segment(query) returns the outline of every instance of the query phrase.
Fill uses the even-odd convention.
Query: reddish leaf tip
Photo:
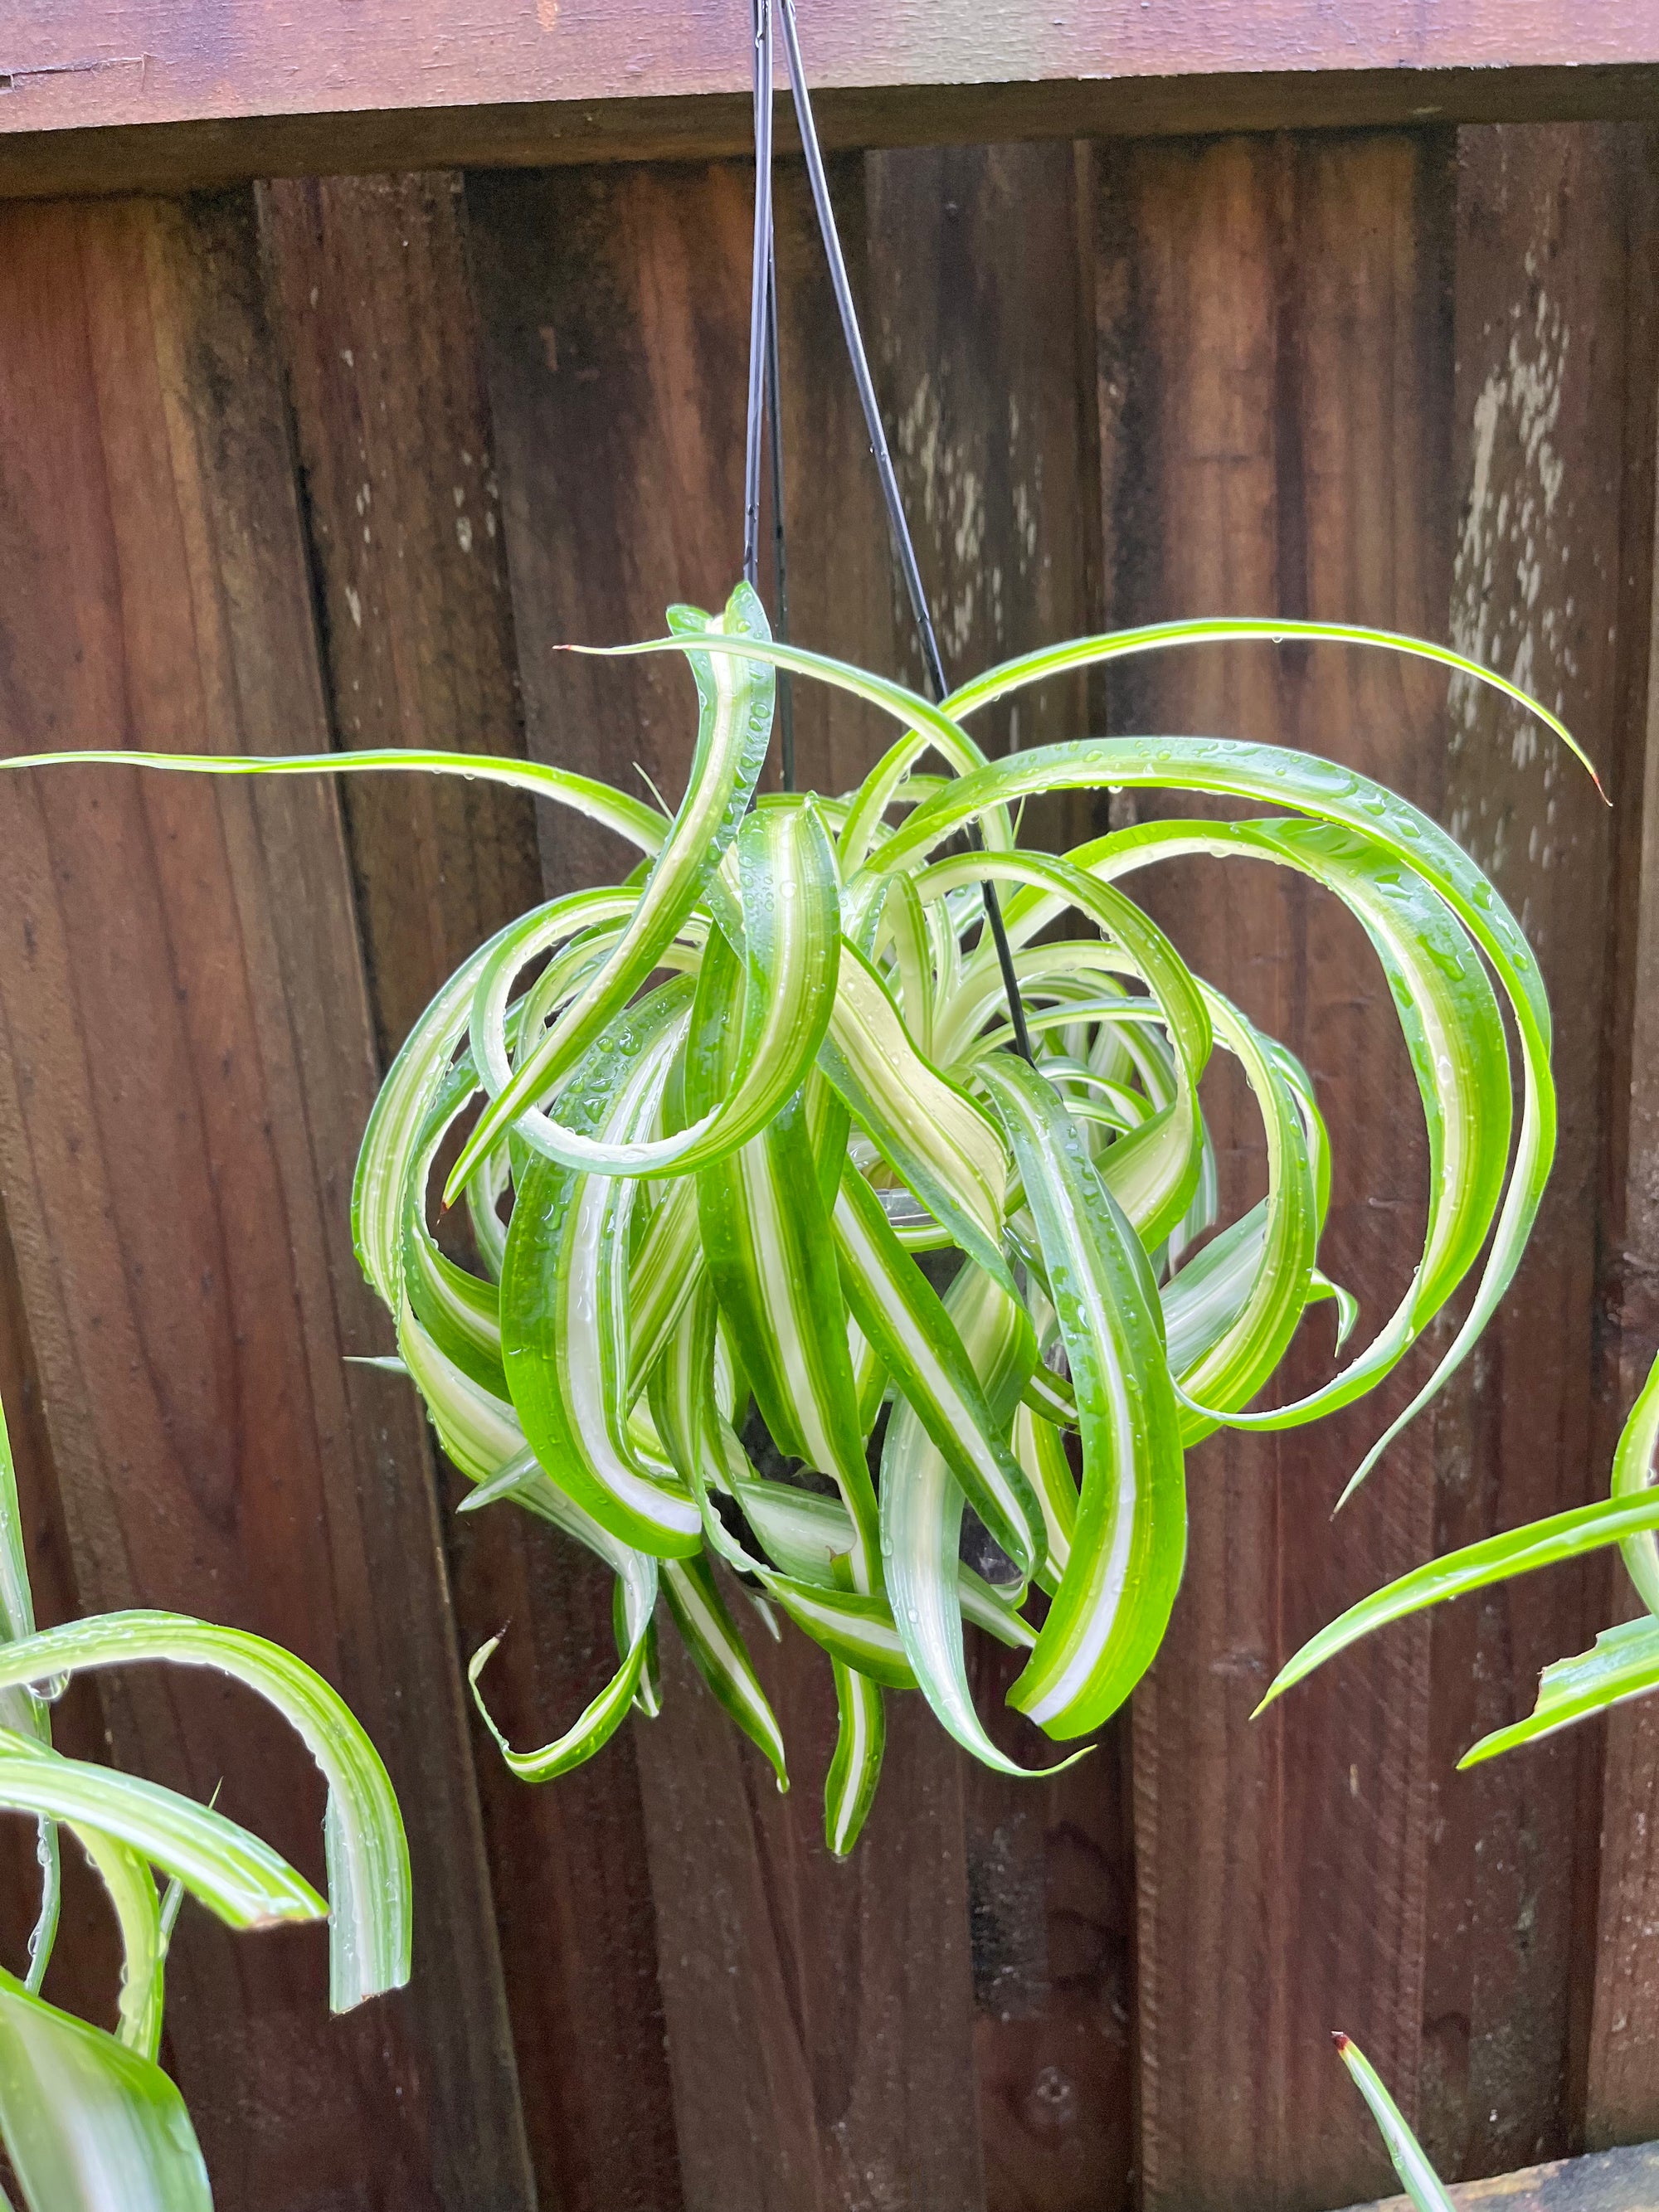
[[[1332,2031],[1332,2040],[1338,2051],[1342,2054],[1351,2047],[1351,2039],[1342,2031]]]

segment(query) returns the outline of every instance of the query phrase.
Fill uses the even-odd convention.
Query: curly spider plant
[[[701,721],[685,793],[672,818],[608,786],[547,767],[422,751],[274,759],[69,754],[222,774],[444,770],[509,782],[600,819],[642,856],[623,884],[554,899],[501,932],[456,971],[419,1020],[387,1076],[362,1144],[353,1208],[358,1250],[446,1451],[476,1488],[467,1509],[510,1500],[593,1552],[617,1576],[617,1673],[555,1741],[506,1758],[526,1778],[550,1778],[597,1752],[632,1706],[656,1710],[653,1632],[660,1595],[715,1694],[787,1780],[785,1748],[732,1612],[737,1590],[821,1644],[833,1668],[842,1725],[825,1794],[831,1848],[852,1847],[878,1781],[886,1692],[917,1689],[959,1743],[998,1770],[1023,1772],[990,1739],[969,1692],[964,1622],[1029,1653],[1009,1702],[1061,1743],[1097,1730],[1145,1673],[1165,1631],[1183,1565],[1185,1451],[1218,1424],[1283,1430],[1351,1403],[1390,1373],[1486,1251],[1467,1316],[1415,1400],[1369,1454],[1354,1482],[1466,1356],[1516,1270],[1549,1167],[1555,1133],[1547,1000],[1519,927],[1482,873],[1431,819],[1331,761],[1216,738],[1117,738],[986,758],[963,726],[975,710],[1048,675],[1129,653],[1242,635],[1328,638],[1419,654],[1524,696],[1447,649],[1335,625],[1203,622],[1073,641],[995,669],[935,706],[898,684],[770,640],[759,599],[741,585],[720,617],[675,609],[667,637],[623,651],[684,653],[696,683]],[[1356,1308],[1317,1266],[1330,1181],[1328,1136],[1306,1071],[1185,961],[1129,891],[1142,866],[1191,854],[1270,860],[1338,896],[1364,927],[1389,981],[1427,1128],[1431,1180],[1422,1256],[1395,1310],[1325,1382],[1287,1405],[1252,1412],[1310,1305],[1337,1298],[1340,1353]],[[898,738],[850,796],[757,796],[779,668],[833,684],[890,717]],[[1054,856],[1021,845],[1010,811],[1037,793],[1148,787],[1231,796],[1267,810],[1254,819],[1143,823]],[[1266,1198],[1221,1225],[1200,1084],[1217,1048],[1237,1058],[1260,1111],[1268,1165]],[[465,1206],[476,1265],[459,1265],[434,1236],[434,1163],[452,1156],[441,1204]],[[987,915],[997,894],[1034,1056],[1019,1058]],[[1519,1040],[1522,1105],[1512,1165],[1510,1066],[1500,994]],[[990,1578],[963,1563],[968,1514],[994,1539]]]

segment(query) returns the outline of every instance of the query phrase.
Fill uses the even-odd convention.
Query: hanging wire
[[[772,213],[773,69],[771,0],[754,0],[753,88],[756,174],[746,426],[743,575],[752,588],[758,584],[763,425],[769,362],[768,311],[772,252]]]
[[[758,586],[763,416],[768,427],[775,599],[775,635],[781,643],[789,640],[781,438],[775,229],[773,219],[773,52],[771,0],[755,0],[753,89],[757,172],[746,428],[744,575],[751,586]],[[796,780],[792,682],[788,671],[779,671],[776,681],[782,789],[793,793]]]
[[[790,641],[783,466],[781,418],[775,232],[769,245],[767,308],[766,400],[769,436],[775,606],[774,630],[780,642],[787,644]],[[777,695],[781,750],[781,788],[787,793],[796,790],[796,775],[792,678],[787,669],[777,672]]]
[[[814,119],[799,44],[793,0],[778,0],[796,116],[814,203],[843,333],[876,464],[895,550],[920,640],[929,690],[936,704],[946,698],[948,687],[932,617],[890,452],[848,279]],[[987,878],[981,887],[1009,1008],[1017,1049],[1029,1063],[1035,1059],[995,883]],[[975,850],[984,850],[982,834],[975,822],[968,831]]]

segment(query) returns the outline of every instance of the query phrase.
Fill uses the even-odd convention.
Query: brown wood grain
[[[662,632],[671,601],[721,606],[740,571],[750,182],[737,166],[471,179],[473,245],[488,320],[506,527],[518,614],[526,717],[532,752],[648,796],[647,778],[676,805],[689,761],[686,672],[666,659],[612,665],[555,656],[559,642],[613,643]],[[803,183],[793,169],[780,176],[777,215],[793,628],[799,643],[892,665],[889,569],[879,502],[831,307],[818,289],[819,253]],[[890,739],[881,718],[839,695],[796,686],[800,779],[841,788],[859,780]],[[547,877],[559,885],[608,879],[627,849],[583,819],[547,811],[541,825]],[[855,165],[836,173],[854,256],[860,225]]]
[[[481,340],[469,283],[460,179],[443,174],[270,185],[260,191],[261,217],[289,380],[308,530],[320,588],[326,672],[340,742],[355,748],[404,745],[523,756],[523,735]],[[362,917],[364,945],[383,1051],[394,1050],[434,989],[491,931],[534,902],[541,891],[530,799],[453,778],[349,779],[341,787]]]
[[[1550,2161],[1450,2188],[1452,2203],[1468,2212],[1648,2212],[1659,2200],[1659,2144],[1651,2142]],[[1352,2212],[1406,2212],[1411,2200],[1401,2195],[1366,2207],[1352,2207]]]
[[[1459,144],[1454,483],[1458,503],[1451,640],[1532,688],[1561,713],[1619,790],[1623,501],[1649,479],[1628,477],[1625,437],[1630,382],[1650,383],[1652,334],[1632,326],[1626,213],[1634,179],[1626,132],[1566,130],[1465,131]],[[1459,1776],[1454,1762],[1476,1735],[1531,1709],[1540,1667],[1586,1644],[1601,1616],[1604,1563],[1496,1588],[1434,1615],[1429,1784],[1432,1807],[1419,2112],[1430,2152],[1460,2177],[1499,2171],[1566,2151],[1580,2138],[1595,1877],[1597,1732],[1589,1728]],[[1579,769],[1526,720],[1454,686],[1445,800],[1447,825],[1491,876],[1528,931],[1553,1006],[1560,1132],[1553,1171],[1523,1267],[1475,1357],[1437,1412],[1437,1552],[1584,1501],[1606,1487],[1606,1453],[1597,1424],[1595,1298],[1606,1102],[1601,1055],[1615,822]]]
[[[305,0],[275,23],[225,0],[53,0],[11,25],[0,48],[0,189],[27,191],[172,187],[254,176],[477,163],[710,156],[739,149],[747,138],[748,18],[741,0],[697,0],[666,22],[649,0],[593,9],[550,0],[431,0],[414,21],[396,0]],[[803,32],[829,125],[845,144],[1041,135],[1409,122],[1431,112],[1453,120],[1634,114],[1653,96],[1659,33],[1649,0],[1601,0],[1594,9],[1565,9],[1548,0],[1443,0],[1431,9],[1376,9],[1336,17],[1317,0],[1261,0],[1220,9],[1197,0],[1088,0],[1057,14],[1006,0],[905,0],[804,9]]]
[[[891,436],[947,674],[954,683],[1018,652],[1089,629],[1093,516],[1079,489],[1094,477],[1095,440],[1085,367],[1089,344],[1075,205],[1077,160],[1070,144],[896,153],[871,156],[872,331]],[[1089,708],[1086,682],[1067,678],[978,717],[974,734],[992,754],[1080,733]],[[1026,810],[1031,842],[1062,849],[1077,807],[1044,800]],[[923,666],[907,607],[895,600],[906,679],[921,688]]]
[[[949,675],[957,681],[1015,653],[1097,628],[1093,542],[1098,520],[1085,491],[1097,477],[1090,272],[1079,238],[1079,161],[1070,144],[893,153],[870,156],[870,328],[898,468]],[[1101,2211],[1129,2202],[1133,2100],[1129,1983],[1133,1881],[1118,1735],[1082,1768],[1041,1788],[967,1767],[968,1851],[976,2005],[975,2035],[988,2203],[994,2212]],[[1070,679],[981,718],[975,733],[993,753],[1082,734],[1091,726],[1088,684]],[[1011,1754],[1039,1766],[1054,1756],[1041,1735],[1001,1709],[1017,1665],[988,1644],[975,1654],[975,1686],[988,1723]],[[1086,806],[1057,802],[1028,808],[1024,835],[1058,849],[1086,832]],[[895,598],[894,619],[907,681],[921,682],[921,661],[907,609]]]
[[[1659,1350],[1659,708],[1654,698],[1655,648],[1655,274],[1651,242],[1659,216],[1659,162],[1652,143],[1632,137],[1619,172],[1629,277],[1625,349],[1628,362],[1621,522],[1619,818],[1614,829],[1617,897],[1604,1067],[1608,1103],[1607,1200],[1601,1288],[1607,1387],[1595,1468],[1598,1483],[1625,1418]],[[1659,1813],[1659,1713],[1645,1700],[1611,1713],[1605,1726],[1599,1900],[1592,2013],[1586,2064],[1584,2134],[1592,2145],[1632,2141],[1659,2128],[1659,2006],[1651,1984],[1650,1931],[1659,1911],[1659,1863],[1654,1846]],[[1623,1571],[1613,1568],[1611,1601],[1596,1623],[1638,1610]]]
[[[764,1652],[758,1626],[750,1642],[767,1670],[791,1748],[796,1784],[786,1800],[692,1679],[666,1631],[665,1712],[631,1730],[643,1794],[685,2205],[694,2212],[897,2203],[950,2212],[980,2202],[959,1766],[919,1711],[895,1709],[889,1774],[866,1837],[849,1865],[830,1863],[821,1842],[821,1790],[829,1753],[826,1664],[800,1638]],[[557,640],[614,641],[659,630],[669,599],[720,605],[738,567],[750,181],[738,167],[470,179],[468,191],[487,332],[531,750],[635,788],[635,764],[678,801],[692,738],[690,686],[672,663],[554,663]],[[779,214],[791,552],[798,636],[884,664],[892,651],[880,525],[820,278],[805,292],[805,186],[793,170],[781,177]],[[886,734],[863,714],[803,702],[802,775],[850,779],[873,759]],[[544,841],[548,880],[561,888],[603,877],[619,858],[586,824],[553,822]],[[836,179],[850,215],[858,215],[857,173]]]
[[[495,448],[459,178],[441,174],[264,187],[263,226],[292,395],[307,527],[325,619],[325,665],[337,732],[351,747],[412,744],[522,756],[524,739]],[[542,2200],[567,2212],[602,2205],[648,2212],[675,2200],[675,2154],[637,1778],[624,1752],[541,1790],[516,1780],[478,1724],[472,1730],[526,2119]],[[432,993],[483,938],[542,896],[532,803],[473,784],[391,777],[343,786],[374,1007],[385,1051],[394,1048]],[[597,1687],[609,1638],[609,1580],[519,1512],[500,1510],[447,1523],[458,1626],[468,1652],[512,1622],[489,1690],[522,1741]],[[450,1476],[445,1502],[453,1505],[466,1486]]]
[[[1141,2187],[1148,2207],[1316,2206],[1349,2198],[1387,2172],[1364,2112],[1331,2057],[1327,2031],[1345,2027],[1408,2094],[1418,2060],[1425,1819],[1426,1635],[1411,1627],[1365,1647],[1254,1723],[1249,1715],[1281,1662],[1341,1606],[1428,1552],[1434,1478],[1427,1431],[1411,1432],[1334,1526],[1326,1516],[1382,1414],[1371,1405],[1283,1437],[1215,1437],[1190,1455],[1188,1565],[1168,1641],[1133,1708]],[[1432,135],[1102,150],[1097,269],[1106,603],[1113,623],[1212,612],[1340,617],[1435,634],[1445,626],[1452,180],[1448,139]],[[1346,917],[1279,872],[1207,862],[1149,887],[1148,897],[1192,963],[1305,1058],[1334,1132],[1334,1183],[1322,1263],[1359,1293],[1373,1328],[1406,1283],[1421,1223],[1425,1148],[1385,982]],[[1111,727],[1271,739],[1336,757],[1435,808],[1443,789],[1443,689],[1407,667],[1348,652],[1221,647],[1129,665],[1110,689]],[[1210,1089],[1224,1192],[1235,1205],[1256,1195],[1260,1138],[1242,1088],[1219,1070]],[[1311,1325],[1289,1379],[1304,1388],[1328,1368],[1328,1337]]]
[[[527,2206],[530,2189],[426,1451],[415,1411],[387,1379],[341,1364],[386,1341],[349,1243],[350,1167],[375,1080],[373,1037],[337,803],[325,782],[243,787],[69,769],[3,787],[5,869],[0,896],[0,1172],[82,1607],[168,1605],[278,1637],[339,1685],[378,1741],[409,1814],[416,1888],[416,1979],[409,1992],[331,2023],[319,1937],[239,1940],[189,1911],[169,1962],[170,2045],[223,2203],[240,2206]],[[327,746],[281,382],[264,316],[252,200],[244,194],[196,205],[13,210],[6,216],[7,338],[0,375],[0,710],[7,750],[118,740],[222,750]],[[104,1699],[117,1760],[223,1805],[320,1877],[319,1794],[300,1747],[230,1687],[151,1669],[111,1679]]]
[[[719,93],[454,106],[378,107],[239,118],[0,131],[0,199],[139,191],[171,195],[261,179],[397,173],[461,167],[519,168],[613,162],[704,161],[741,155],[752,145],[751,108],[747,94]],[[1659,97],[1659,68],[1644,62],[1604,65],[1330,69],[1274,68],[1221,74],[1064,76],[1048,80],[826,89],[814,102],[824,143],[840,149],[978,143],[1079,137],[1163,137],[1243,131],[1420,126],[1426,118],[1452,123],[1646,118]],[[779,145],[793,143],[787,100],[780,99]]]

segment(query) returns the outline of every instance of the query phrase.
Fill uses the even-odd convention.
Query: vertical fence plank
[[[666,1652],[665,1714],[633,1734],[643,1788],[685,2204],[734,2212],[892,2202],[945,2212],[977,2202],[959,1770],[912,1699],[896,1705],[884,1786],[860,1850],[843,1867],[825,1857],[818,1796],[828,1754],[827,1668],[793,1637],[778,1651],[757,1651],[793,1748],[795,1789],[781,1802],[751,1748],[738,1743],[677,1651]],[[531,750],[628,785],[635,763],[673,799],[682,789],[692,732],[687,677],[670,662],[552,667],[548,648],[560,638],[614,640],[658,631],[669,599],[720,604],[738,562],[750,180],[738,167],[471,179],[468,189],[487,330]],[[780,210],[792,550],[797,635],[881,663],[890,647],[880,540],[823,292],[795,289],[809,258],[802,183],[781,178]],[[866,719],[803,702],[803,774],[849,779],[885,739]],[[549,882],[562,888],[600,876],[615,857],[586,826],[556,824],[544,842]]]
[[[870,313],[899,469],[950,675],[955,681],[1018,652],[1097,628],[1093,500],[1096,460],[1088,270],[1079,244],[1078,160],[1061,143],[884,154],[870,156]],[[965,1785],[976,2008],[975,2043],[988,2206],[1101,2212],[1129,2201],[1133,2104],[1130,1967],[1133,1881],[1116,1731],[1097,1759],[1047,1786],[1012,1782],[969,1765]],[[992,752],[1081,735],[1088,727],[1088,685],[1073,679],[1027,695],[975,732]],[[975,1654],[977,1692],[988,1723],[1012,1754],[1039,1765],[1053,1755],[1040,1735],[1002,1708],[1018,1660],[988,1644]],[[1078,801],[1030,809],[1024,832],[1034,843],[1060,845],[1087,830]],[[921,672],[907,608],[895,613],[913,682]]]
[[[1625,469],[1620,501],[1623,546],[1618,713],[1622,731],[1619,773],[1615,922],[1606,1066],[1609,1121],[1608,1199],[1602,1266],[1609,1392],[1594,1471],[1601,1481],[1617,1431],[1659,1352],[1659,696],[1656,696],[1655,493],[1656,278],[1654,243],[1659,216],[1659,149],[1650,131],[1621,133],[1619,201],[1626,258]],[[1610,1714],[1606,1729],[1595,1970],[1585,2093],[1585,2135],[1591,2147],[1651,2137],[1659,2131],[1659,1991],[1651,1972],[1651,1930],[1659,1916],[1659,1710],[1647,1699]],[[1613,1570],[1614,1609],[1599,1620],[1638,1610],[1621,1570]]]
[[[287,362],[327,648],[324,660],[338,736],[352,747],[411,744],[522,754],[524,739],[481,333],[467,266],[464,198],[453,175],[276,184],[263,188],[263,223]],[[540,1790],[514,1778],[476,1723],[473,1735],[526,2125],[543,2201],[570,2212],[597,2205],[650,2212],[673,2198],[674,2149],[638,1790],[631,1761],[618,1755]],[[393,1049],[433,991],[478,942],[542,896],[532,803],[481,786],[391,776],[343,786],[374,1002],[385,1050]],[[608,1638],[609,1578],[567,1554],[545,1529],[510,1508],[449,1522],[448,1543],[459,1627],[465,1650],[514,1624],[491,1676],[491,1693],[534,1729],[545,1716],[581,1709]]]
[[[1616,778],[1627,327],[1624,203],[1630,184],[1620,132],[1563,128],[1459,134],[1454,483],[1460,502],[1451,606],[1452,641],[1538,692]],[[1603,1600],[1604,1562],[1489,1590],[1434,1617],[1430,1784],[1433,1799],[1420,2112],[1431,2152],[1460,2176],[1507,2170],[1565,2151],[1577,2140],[1590,1976],[1581,1969],[1593,1935],[1599,1741],[1590,1728],[1461,1776],[1455,1759],[1475,1736],[1530,1708],[1539,1668],[1587,1643]],[[1581,1502],[1606,1487],[1596,1433],[1595,1297],[1605,1099],[1601,1061],[1613,820],[1580,769],[1521,714],[1494,709],[1495,695],[1453,688],[1445,818],[1523,922],[1553,1004],[1560,1129],[1554,1169],[1524,1266],[1473,1361],[1437,1413],[1437,1551]]]
[[[288,373],[321,611],[325,666],[340,742],[355,749],[399,744],[523,755],[511,616],[479,333],[468,276],[459,177],[444,174],[276,182],[260,187],[261,219]],[[458,780],[397,777],[350,779],[341,787],[363,920],[364,947],[384,1051],[394,1050],[438,984],[494,929],[534,902],[540,892],[532,806],[526,798]]]
[[[1095,520],[1085,488],[1092,481],[1096,431],[1088,405],[1086,308],[1074,201],[1076,157],[1069,143],[890,152],[870,156],[872,319],[894,445],[946,669],[953,682],[1039,642],[1074,634],[1087,621]],[[975,734],[992,754],[1077,735],[1087,713],[1087,679],[1068,677],[986,711]],[[1060,849],[1077,803],[1056,799],[1035,803],[1026,814],[1031,842]],[[922,689],[922,665],[907,605],[896,608],[907,679]]]
[[[319,1941],[233,1940],[189,1914],[169,1964],[171,2043],[221,2193],[237,2206],[516,2206],[529,2197],[441,1563],[416,1413],[340,1356],[380,1340],[346,1224],[351,1159],[374,1085],[373,1042],[337,805],[326,784],[242,787],[68,770],[4,788],[0,1168],[83,1606],[148,1601],[234,1621],[289,1642],[342,1686],[380,1744],[409,1814],[418,1898],[416,1983],[409,1993],[330,2025]],[[11,210],[4,217],[9,325],[0,384],[6,746],[105,741],[262,750],[327,745],[286,426],[261,304],[252,196],[200,203]],[[320,1876],[319,1795],[298,1747],[229,1688],[154,1671],[110,1680],[104,1704],[120,1761],[222,1803]]]
[[[1334,2024],[1351,2030],[1397,2084],[1415,2077],[1420,1988],[1426,1637],[1408,1628],[1373,1644],[1253,1724],[1248,1717],[1280,1661],[1344,1603],[1428,1552],[1434,1478],[1426,1431],[1409,1435],[1334,1528],[1325,1516],[1382,1416],[1368,1407],[1308,1432],[1213,1438],[1191,1456],[1189,1560],[1169,1642],[1134,1704],[1142,2185],[1150,2208],[1335,2204],[1366,2193],[1386,2172],[1326,2037]],[[1342,617],[1439,634],[1447,609],[1446,441],[1451,369],[1447,290],[1452,184],[1444,137],[1227,142],[1101,150],[1097,273],[1106,603],[1112,623],[1211,612]],[[1294,884],[1218,863],[1188,870],[1155,903],[1186,956],[1307,1060],[1333,1127],[1336,1176],[1323,1264],[1362,1294],[1373,1326],[1407,1279],[1420,1224],[1425,1152],[1385,984],[1358,933]],[[1443,690],[1400,664],[1328,650],[1217,648],[1129,665],[1111,690],[1111,726],[1274,739],[1345,760],[1433,808],[1440,799]],[[1226,1184],[1248,1199],[1260,1137],[1240,1089],[1218,1073],[1214,1126]],[[1323,1370],[1329,1343],[1316,1330],[1290,1379],[1304,1386]]]

